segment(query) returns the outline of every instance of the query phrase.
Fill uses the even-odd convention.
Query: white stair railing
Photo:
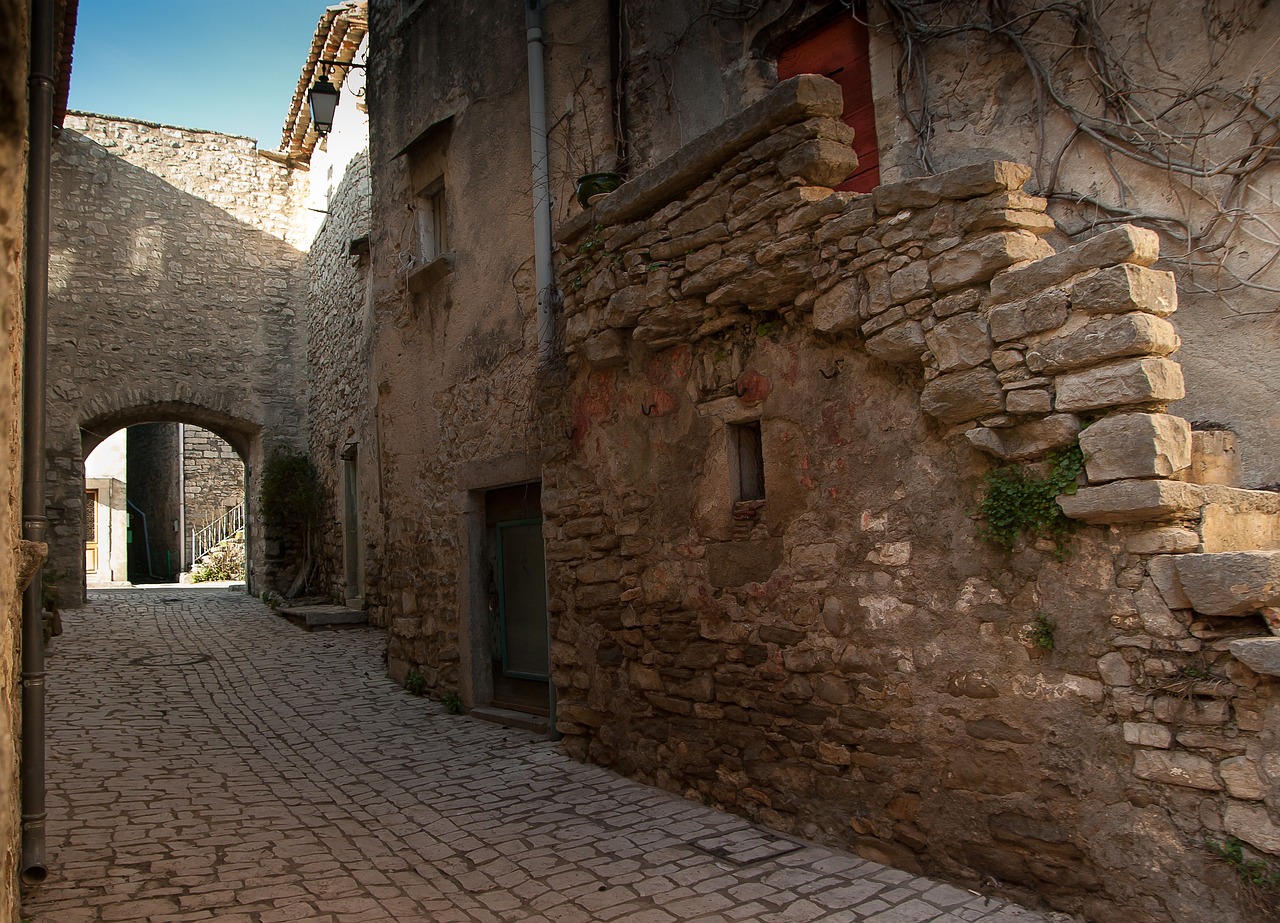
[[[194,567],[207,552],[221,542],[244,530],[245,504],[241,503],[201,528],[192,533],[190,566]]]

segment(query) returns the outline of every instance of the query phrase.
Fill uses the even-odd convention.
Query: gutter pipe
[[[555,289],[552,260],[552,240],[545,76],[545,51],[541,0],[525,0],[529,85],[529,94],[534,216],[535,280],[537,292],[537,313],[536,320],[538,339],[537,356],[539,367],[548,363],[554,358],[555,323],[552,311]],[[550,716],[550,738],[557,741],[560,736],[557,726],[557,694],[550,663],[548,667],[548,701]],[[547,623],[547,641],[548,657],[553,649],[549,613]]]
[[[551,197],[547,135],[547,118],[545,72],[545,52],[542,13],[543,0],[525,0],[532,165],[532,185],[534,216],[535,280],[537,294],[537,311],[538,359],[539,365],[549,362],[554,356],[555,322],[551,311],[555,292],[552,259]]]
[[[46,542],[48,533],[45,505],[45,414],[51,165],[55,66],[54,47],[55,26],[54,0],[32,0],[29,87],[29,126],[26,259],[23,427],[23,478],[22,511],[24,539],[34,542]],[[45,657],[43,625],[42,564],[24,592],[22,614],[22,663],[21,820],[22,834],[20,873],[24,882],[37,883],[46,879],[45,696]]]

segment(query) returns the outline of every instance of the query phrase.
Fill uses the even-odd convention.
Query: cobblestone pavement
[[[91,606],[64,615],[65,634],[54,643],[49,657],[49,879],[25,895],[24,914],[37,923],[198,923],[341,923],[519,921],[666,923],[670,921],[865,921],[869,923],[1042,923],[1050,917],[823,848],[779,837],[736,818],[562,757],[552,744],[531,735],[444,713],[438,704],[409,696],[384,677],[381,630],[305,633],[245,595],[227,590],[162,589],[93,591]]]

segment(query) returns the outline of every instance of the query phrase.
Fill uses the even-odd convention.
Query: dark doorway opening
[[[539,483],[531,483],[487,491],[485,495],[486,565],[492,683],[491,705],[538,715],[549,715],[549,683],[550,663],[544,551]]]

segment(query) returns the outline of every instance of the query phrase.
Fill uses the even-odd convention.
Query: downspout
[[[186,572],[186,493],[185,470],[185,424],[178,423],[178,463],[179,505],[178,531],[179,537],[179,572]]]
[[[526,22],[534,216],[535,282],[537,294],[536,322],[538,339],[537,356],[539,367],[554,359],[555,321],[551,311],[555,293],[552,259],[552,240],[545,76],[545,54],[541,0],[526,0]],[[557,727],[557,697],[551,662],[548,666],[548,700],[551,740],[560,739]],[[547,623],[547,646],[549,659],[553,650],[549,613]]]
[[[529,96],[532,166],[532,186],[534,213],[535,280],[537,295],[537,309],[538,361],[540,366],[550,361],[554,354],[555,324],[552,309],[554,294],[554,280],[552,262],[551,196],[549,170],[545,75],[545,55],[541,0],[525,0],[529,86]]]
[[[48,538],[45,505],[45,415],[50,179],[53,126],[54,78],[54,0],[32,0],[29,86],[29,127],[26,260],[23,434],[23,485],[22,508],[24,539],[42,543]],[[21,808],[22,835],[20,873],[25,882],[37,883],[46,879],[45,722],[45,664],[41,565],[24,593],[22,615],[22,675]]]

